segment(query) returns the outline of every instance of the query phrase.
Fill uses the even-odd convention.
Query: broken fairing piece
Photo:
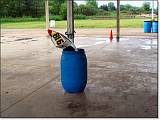
[[[73,42],[68,38],[62,34],[58,32],[48,29],[48,32],[51,37],[51,40],[55,46],[59,48],[66,49],[68,47],[72,47],[76,52],[77,50],[77,49]]]

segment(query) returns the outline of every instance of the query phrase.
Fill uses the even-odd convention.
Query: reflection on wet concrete
[[[13,40],[16,41],[28,40],[33,39],[31,38],[21,38],[19,39]]]
[[[87,112],[88,106],[87,104],[89,103],[85,94],[85,92],[78,94],[71,94],[65,93],[64,96],[64,100],[65,100],[63,104],[65,103],[66,104],[64,109],[67,111],[69,111],[70,116],[75,117],[83,117],[81,116],[85,117],[89,114]]]
[[[157,40],[153,39],[149,39],[151,40],[147,39],[143,45],[142,44],[141,49],[143,49],[148,50],[153,48],[157,48]]]

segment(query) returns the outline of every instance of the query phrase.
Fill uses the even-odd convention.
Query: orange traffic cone
[[[113,36],[112,29],[110,32],[110,36],[109,39],[110,37],[110,42],[112,42]]]

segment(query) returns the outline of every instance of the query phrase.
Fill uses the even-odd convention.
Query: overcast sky
[[[129,1],[125,1],[121,0],[120,4],[124,5],[127,4],[131,4],[133,6],[137,6],[138,7],[142,6],[143,2],[150,2],[152,7],[152,1],[144,0],[140,0],[134,1],[136,0],[132,1],[131,0]],[[98,4],[98,6],[100,6],[104,4],[108,4],[109,2],[113,2],[115,5],[116,7],[116,1],[114,0],[109,0],[111,1],[107,0],[97,0]],[[78,5],[80,4],[84,4],[87,2],[84,0],[74,0]],[[154,8],[158,7],[157,6],[157,1],[154,1]]]

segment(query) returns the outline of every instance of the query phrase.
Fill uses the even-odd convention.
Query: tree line
[[[37,17],[44,16],[45,13],[44,8],[44,0],[2,0],[0,1],[1,7],[1,17],[21,17],[26,16]]]
[[[44,1],[46,0],[2,0],[0,1],[1,7],[1,17],[21,17],[25,16],[38,17],[43,17],[45,14],[45,5]],[[96,0],[86,0],[86,4],[82,4],[78,5],[75,1],[74,4],[74,10],[75,16],[79,16],[83,17],[84,16],[103,15],[108,15],[115,11],[116,11],[116,7],[113,2],[109,2],[108,4],[101,5],[99,8]],[[67,5],[66,0],[49,0],[49,7],[50,15],[53,16],[61,17],[62,19],[66,19],[67,15]],[[130,14],[152,13],[151,12],[150,2],[146,2],[145,1],[141,7],[136,7],[129,4],[124,5],[120,5],[120,8],[121,12],[131,15]],[[155,9],[154,12],[158,14],[157,9]]]

